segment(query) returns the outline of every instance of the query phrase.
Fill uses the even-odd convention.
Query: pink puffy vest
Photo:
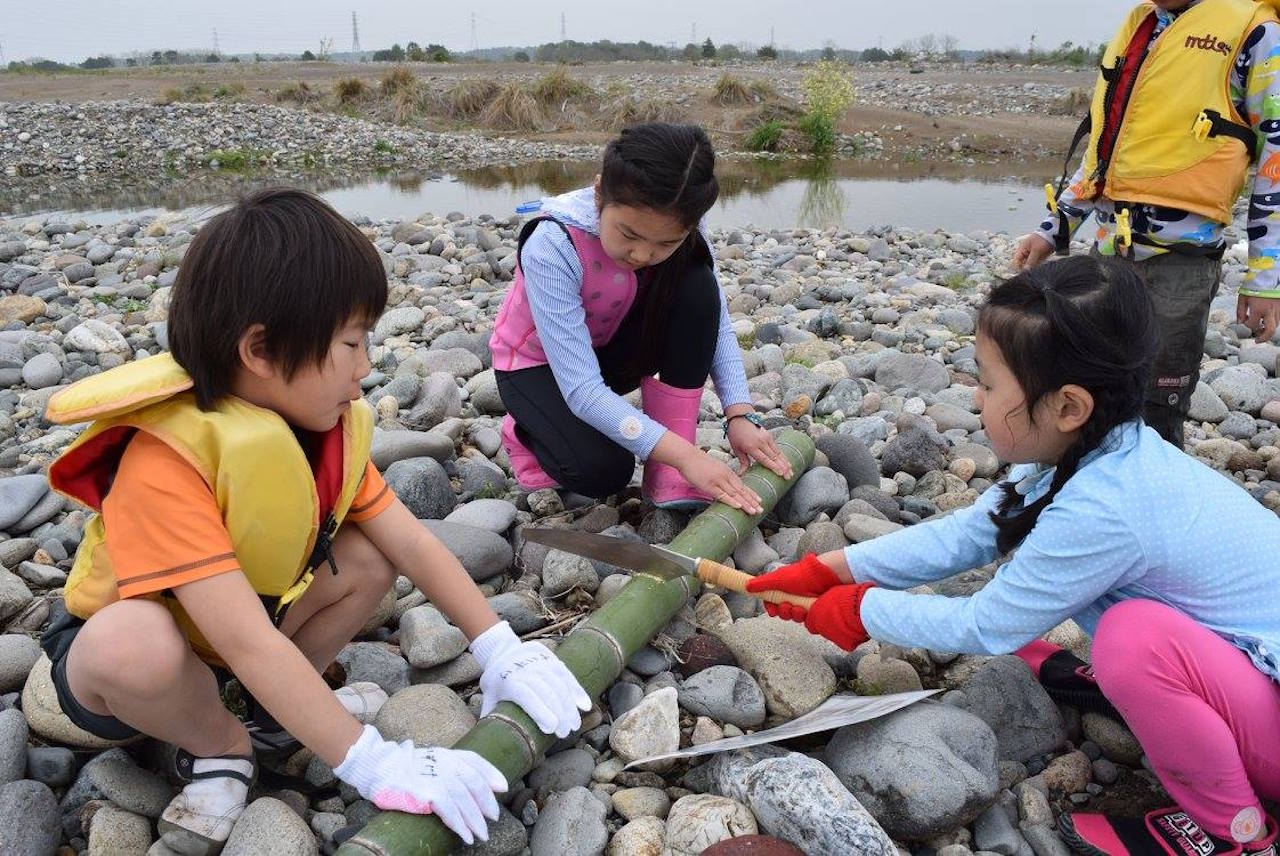
[[[634,271],[619,265],[606,254],[598,236],[578,228],[553,221],[567,232],[577,253],[583,273],[580,295],[585,312],[585,321],[593,348],[598,348],[612,339],[635,299],[637,290],[637,277]],[[490,342],[494,370],[511,371],[547,364],[547,360],[533,320],[522,270],[517,264],[513,283],[498,313]],[[522,230],[520,245],[532,232],[534,220]]]

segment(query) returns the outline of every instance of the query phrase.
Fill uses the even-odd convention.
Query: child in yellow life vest
[[[267,189],[211,219],[192,241],[174,285],[169,320],[172,353],[147,358],[82,381],[52,397],[47,412],[51,421],[92,423],[48,471],[53,487],[99,512],[89,524],[65,590],[68,614],[44,634],[60,705],[74,724],[101,737],[118,740],[140,732],[179,747],[178,769],[190,781],[160,817],[163,840],[179,852],[217,852],[242,811],[256,771],[253,744],[305,745],[379,808],[435,814],[467,842],[487,838],[485,819],[499,816],[494,795],[508,786],[500,772],[476,753],[387,742],[370,723],[386,693],[354,687],[331,691],[319,674],[366,621],[400,572],[465,632],[483,670],[484,713],[504,699],[520,704],[542,730],[566,736],[591,702],[567,668],[541,645],[521,642],[495,614],[461,565],[393,494],[369,460],[373,415],[361,398],[360,380],[368,373],[367,332],[384,310],[388,291],[381,258],[369,240],[316,196],[300,191]],[[254,735],[222,704],[211,664],[232,672],[253,697]]]
[[[1152,299],[1163,340],[1144,407],[1144,421],[1181,449],[1186,418],[1199,378],[1210,306],[1219,289],[1225,227],[1233,223],[1233,207],[1255,163],[1247,217],[1249,270],[1240,286],[1235,319],[1263,342],[1271,339],[1280,321],[1280,88],[1278,0],[1150,0],[1133,7],[1104,53],[1089,116],[1078,130],[1072,148],[1085,139],[1085,158],[1071,180],[1062,182],[1041,227],[1021,240],[1013,260],[1018,269],[1032,268],[1055,251],[1066,255],[1071,237],[1091,213],[1098,224],[1092,251],[1124,258],[1143,277]]]

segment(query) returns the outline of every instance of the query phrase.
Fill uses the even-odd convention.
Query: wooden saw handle
[[[746,584],[755,577],[751,575],[704,558],[698,559],[697,576],[701,581],[729,590],[744,593],[770,603],[790,603],[808,610],[817,598],[795,595],[777,590],[768,590],[756,593],[746,591]]]

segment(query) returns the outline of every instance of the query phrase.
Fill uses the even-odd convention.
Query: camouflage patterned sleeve
[[[1233,102],[1257,132],[1260,147],[1257,169],[1249,202],[1247,234],[1249,239],[1248,268],[1240,293],[1247,296],[1280,298],[1280,155],[1280,25],[1267,22],[1251,32],[1239,53],[1231,78],[1230,91]]]

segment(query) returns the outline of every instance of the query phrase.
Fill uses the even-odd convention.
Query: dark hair
[[[1143,283],[1128,265],[1113,259],[1080,256],[1038,266],[996,286],[979,312],[978,330],[996,345],[1025,395],[1024,406],[1033,422],[1035,407],[1044,396],[1068,384],[1080,385],[1092,395],[1095,407],[1089,419],[1079,430],[1079,435],[1057,463],[1051,487],[1043,497],[1025,506],[1011,481],[1002,483],[1003,496],[998,511],[990,516],[998,527],[997,545],[1003,553],[1015,548],[1031,530],[1039,515],[1078,468],[1083,457],[1098,447],[1112,428],[1141,416],[1159,337],[1150,301]]]
[[[641,371],[656,364],[665,342],[668,308],[685,269],[692,264],[712,265],[711,251],[696,226],[715,202],[719,192],[713,147],[703,128],[695,125],[657,122],[628,126],[606,146],[600,176],[600,203],[647,208],[675,218],[690,233],[667,259],[648,270],[644,300],[641,345],[633,363]]]
[[[272,188],[251,193],[201,226],[184,257],[172,293],[168,323],[173,358],[193,377],[197,406],[207,410],[230,391],[239,363],[238,340],[254,324],[264,324],[267,351],[289,379],[306,364],[322,365],[336,331],[355,318],[371,324],[383,313],[387,298],[387,279],[380,255],[369,239],[319,197],[298,189]]]

